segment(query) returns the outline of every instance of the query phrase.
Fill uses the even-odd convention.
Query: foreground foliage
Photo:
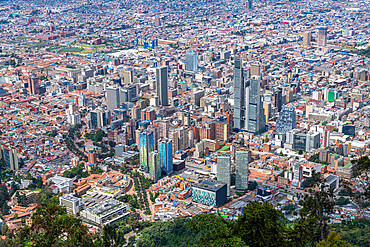
[[[196,234],[188,229],[187,224],[189,221],[189,219],[181,218],[177,218],[173,220],[166,222],[156,222],[154,225],[143,230],[141,238],[137,242],[137,247],[146,247],[157,246],[166,247],[175,246],[182,247],[191,246],[198,243],[198,238]]]

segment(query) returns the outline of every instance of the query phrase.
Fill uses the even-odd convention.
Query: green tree
[[[197,235],[186,226],[190,219],[182,218],[175,218],[174,220],[165,222],[155,222],[152,226],[144,228],[144,229],[141,233],[142,236],[138,239],[137,244],[138,247],[148,247],[155,246],[168,247],[173,246],[180,247],[191,246],[198,243]],[[147,223],[143,222],[141,227],[139,228],[143,228]]]
[[[99,240],[94,243],[95,246],[98,247],[119,247],[124,245],[126,241],[125,240],[123,236],[121,236],[120,232],[114,226],[110,225],[105,225],[102,231],[102,235]]]
[[[246,246],[245,242],[238,236],[234,235],[232,222],[224,219],[220,216],[215,214],[201,214],[193,217],[193,218],[188,225],[191,230],[198,234],[199,242],[198,246],[242,246]]]
[[[54,204],[40,205],[32,216],[32,226],[25,226],[18,234],[17,242],[20,244],[28,242],[32,243],[32,246],[42,247],[57,246],[92,246],[92,239],[88,232],[87,227],[83,225],[80,219],[78,219],[71,215],[67,215],[65,210],[63,207]]]
[[[318,243],[316,247],[351,247],[351,245],[342,240],[340,236],[335,232],[331,232],[326,240],[323,240]]]
[[[284,226],[281,221],[282,215],[278,211],[273,208],[272,204],[265,202],[261,204],[257,202],[250,203],[244,208],[243,213],[238,219],[235,224],[234,228],[234,232],[250,247],[274,246],[279,246],[283,245],[284,241]]]
[[[370,246],[370,219],[362,218],[355,218],[357,219],[341,221],[343,222],[341,223],[336,223],[331,225],[331,230],[336,232],[340,235],[343,240],[355,246]]]
[[[303,202],[303,207],[300,212],[300,220],[295,226],[293,230],[294,234],[292,235],[303,237],[295,240],[303,244],[310,242],[311,246],[315,246],[317,242],[325,239],[328,235],[330,230],[329,223],[330,219],[329,215],[334,211],[333,191],[329,189],[319,180],[319,191],[314,191],[314,193],[310,195],[306,195]]]

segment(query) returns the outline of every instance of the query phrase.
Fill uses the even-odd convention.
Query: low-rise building
[[[60,204],[60,205],[65,207],[67,211],[67,213],[72,214],[77,214],[82,208],[81,199],[68,194],[59,198]]]
[[[204,180],[194,184],[192,186],[192,200],[199,203],[204,204],[211,206],[217,207],[218,206],[224,204],[227,198],[227,186],[225,183],[209,181],[210,180]]]
[[[122,220],[126,217],[130,215],[129,206],[117,200],[113,199],[108,199],[82,211],[81,212],[81,216],[90,221],[99,225],[107,225]]]

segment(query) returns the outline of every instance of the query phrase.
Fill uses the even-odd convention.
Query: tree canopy
[[[22,245],[29,242],[32,246],[42,247],[59,246],[93,246],[92,238],[88,232],[87,227],[82,224],[81,220],[71,215],[67,215],[64,208],[54,204],[37,206],[36,212],[32,215],[32,226],[25,226],[18,234],[18,243]]]

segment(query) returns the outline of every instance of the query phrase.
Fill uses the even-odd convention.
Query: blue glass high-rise
[[[164,172],[168,175],[173,172],[173,163],[172,144],[172,140],[165,138],[159,140],[158,145],[160,157],[161,168],[162,172]]]

